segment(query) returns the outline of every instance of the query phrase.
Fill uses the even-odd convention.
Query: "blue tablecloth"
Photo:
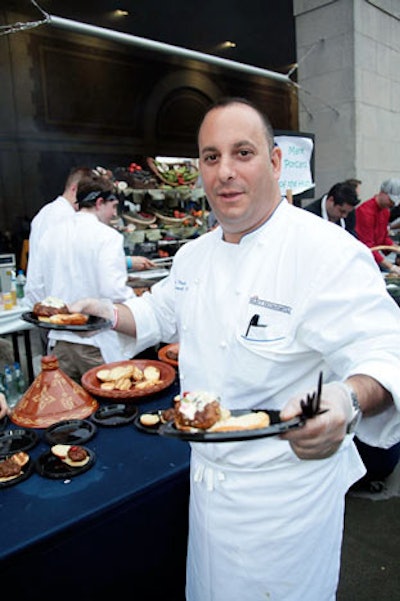
[[[184,599],[184,569],[187,529],[189,448],[187,443],[139,432],[133,424],[112,428],[98,426],[97,434],[84,445],[96,453],[96,462],[89,471],[67,481],[44,478],[35,473],[25,481],[0,491],[1,534],[0,539],[0,574],[15,586],[20,595],[29,599],[93,599],[108,592],[113,594],[129,586],[135,599],[161,599],[160,594],[175,601]],[[140,411],[170,406],[178,387],[176,381],[167,391],[139,405]],[[49,447],[42,437],[40,443],[28,453],[35,459]]]

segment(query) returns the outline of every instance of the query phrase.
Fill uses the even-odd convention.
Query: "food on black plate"
[[[68,465],[72,467],[81,467],[87,464],[90,459],[88,452],[82,446],[76,445],[56,444],[51,447],[51,452],[62,461]]]
[[[58,325],[82,325],[86,324],[88,320],[88,316],[80,313],[71,313],[64,301],[55,297],[47,297],[42,301],[35,304],[32,311],[33,315],[40,321],[44,321]]]
[[[34,304],[32,312],[38,319],[43,318],[50,318],[50,316],[58,314],[68,314],[69,310],[64,301],[55,297],[48,297],[41,301]]]
[[[267,412],[263,411],[250,411],[239,416],[233,416],[230,411],[222,406],[218,397],[214,394],[201,391],[195,392],[186,392],[181,396],[178,395],[174,400],[174,422],[177,429],[185,431],[201,430],[205,430],[209,432],[220,432],[244,430],[264,428],[270,426],[270,418]]]
[[[23,467],[29,462],[29,455],[24,452],[18,452],[4,459],[0,460],[0,483],[6,482],[11,480],[17,478],[22,475],[23,471]]]

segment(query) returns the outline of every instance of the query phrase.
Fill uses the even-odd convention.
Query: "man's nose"
[[[218,173],[219,177],[222,181],[227,181],[227,180],[235,178],[236,174],[236,172],[233,161],[231,159],[227,158],[222,158],[220,161],[219,165],[219,169]]]

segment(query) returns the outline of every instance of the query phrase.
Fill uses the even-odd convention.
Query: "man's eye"
[[[247,150],[242,150],[241,152],[242,156],[248,156],[254,153],[250,150],[246,149]]]
[[[213,155],[208,155],[204,157],[204,161],[207,162],[212,162],[216,160],[216,156],[215,154]]]

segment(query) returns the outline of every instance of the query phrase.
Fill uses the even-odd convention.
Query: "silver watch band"
[[[342,383],[349,395],[352,405],[353,409],[353,413],[352,417],[350,421],[347,425],[346,433],[349,434],[354,433],[361,419],[362,415],[361,407],[360,406],[357,395],[352,386],[345,382]]]

